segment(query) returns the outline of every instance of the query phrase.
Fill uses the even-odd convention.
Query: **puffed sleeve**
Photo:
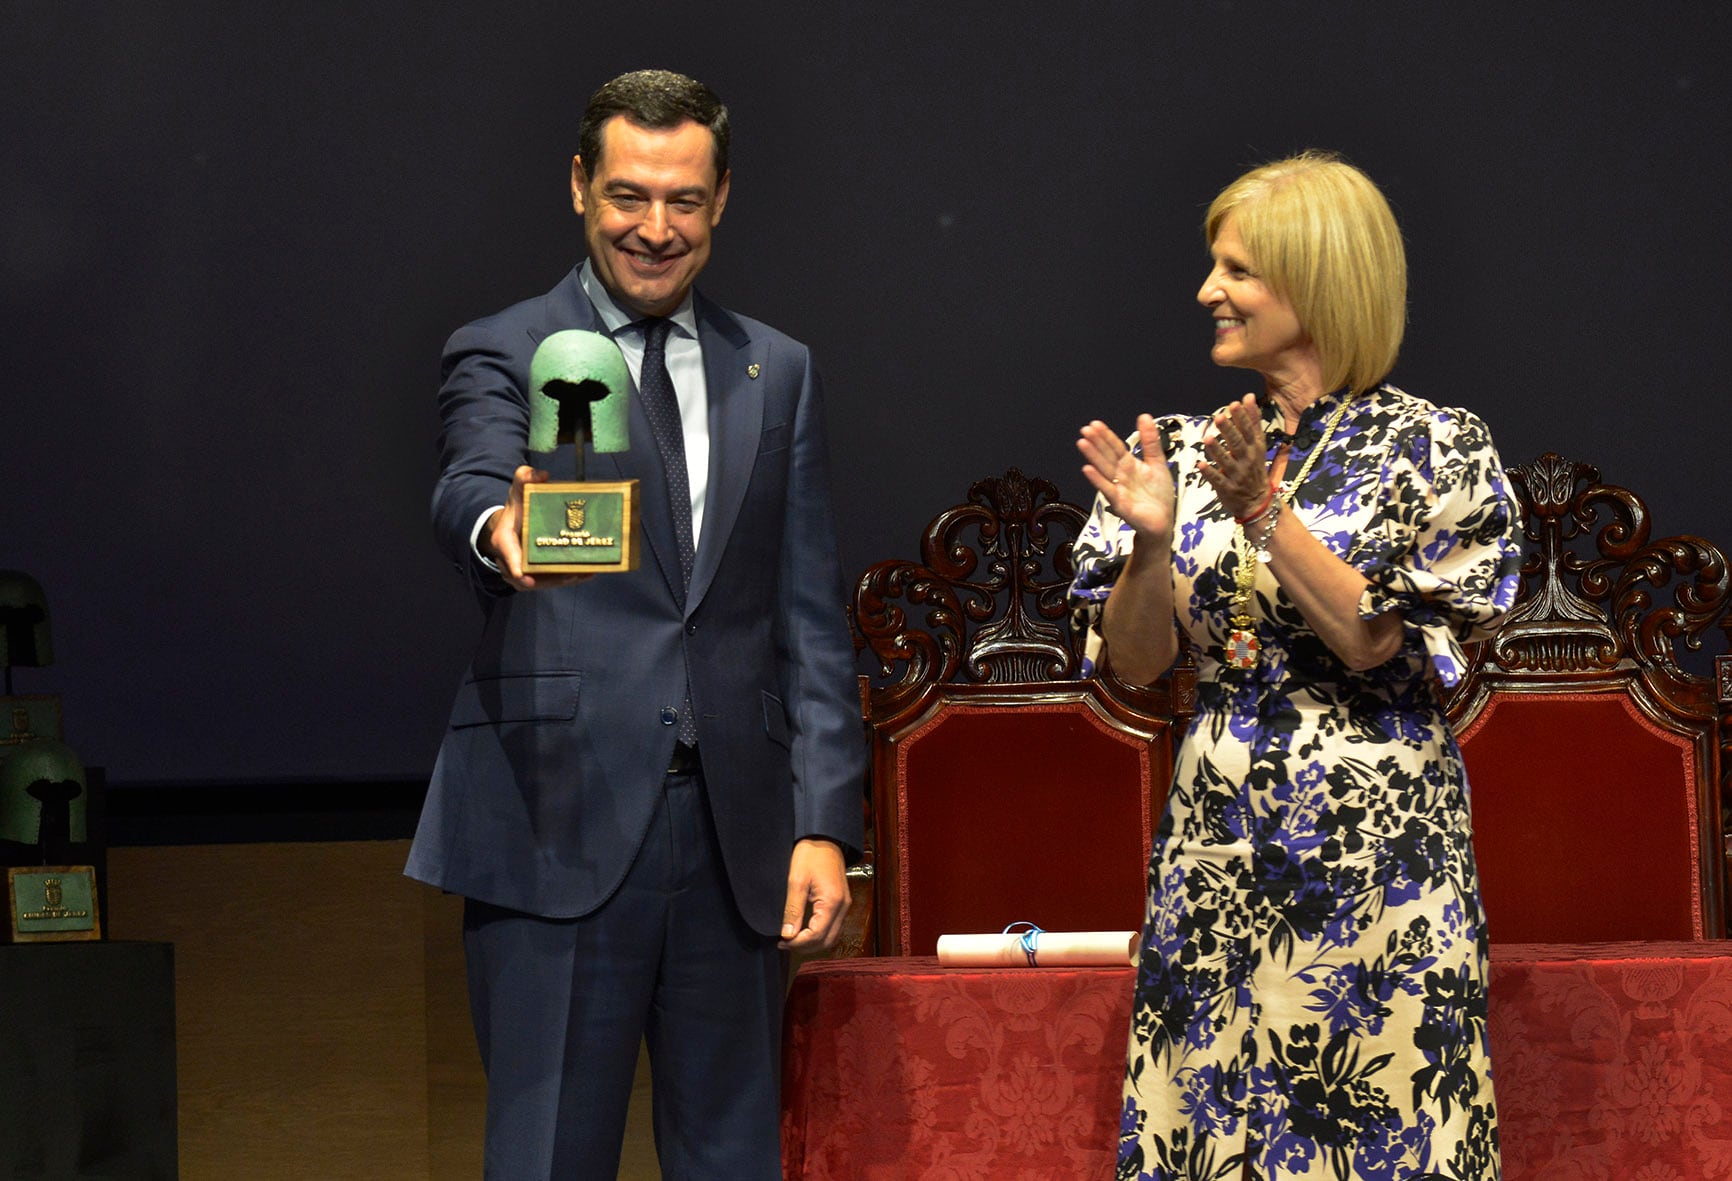
[[[1093,676],[1103,642],[1101,628],[1106,602],[1134,547],[1134,530],[1108,508],[1104,495],[1096,493],[1090,513],[1072,548],[1075,573],[1069,592],[1073,627],[1085,636],[1081,677]],[[1177,485],[1178,473],[1176,459],[1182,422],[1176,418],[1160,419],[1164,449]],[[1126,440],[1134,453],[1141,455],[1140,439],[1135,433]]]
[[[1383,470],[1383,512],[1372,545],[1356,563],[1369,582],[1358,607],[1362,619],[1401,610],[1408,628],[1417,630],[1438,677],[1446,687],[1456,684],[1466,669],[1461,643],[1485,637],[1514,601],[1519,590],[1520,514],[1486,425],[1472,413],[1457,409],[1432,409],[1411,428],[1400,431]]]
[[[1089,516],[1073,547],[1075,574],[1069,591],[1073,626],[1085,636],[1081,677],[1093,676],[1103,641],[1100,629],[1107,599],[1135,544],[1133,531],[1108,508],[1104,496],[1097,493]]]

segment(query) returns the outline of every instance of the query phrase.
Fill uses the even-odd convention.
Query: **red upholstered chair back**
[[[930,956],[943,932],[989,932],[1023,920],[1050,930],[1133,930],[1141,927],[1150,841],[1171,776],[1174,705],[1187,715],[1191,689],[1129,687],[1109,677],[1077,680],[1082,645],[1067,619],[1066,594],[1073,572],[1069,549],[1085,517],[1080,507],[1059,500],[1054,485],[1013,470],[970,487],[967,502],[938,514],[924,533],[921,562],[886,561],[869,568],[857,585],[853,613],[860,646],[871,653],[876,672],[862,678],[864,712],[870,735],[874,928],[866,952]]]
[[[1491,936],[1498,943],[1724,938],[1726,931],[1723,777],[1732,702],[1732,659],[1721,653],[1708,673],[1684,668],[1678,649],[1696,650],[1717,629],[1722,650],[1728,633],[1728,571],[1723,553],[1693,536],[1651,540],[1646,508],[1633,492],[1600,483],[1597,469],[1549,454],[1509,470],[1524,507],[1528,550],[1522,596],[1493,639],[1476,647],[1467,676],[1448,699],[1471,784],[1476,853]]]

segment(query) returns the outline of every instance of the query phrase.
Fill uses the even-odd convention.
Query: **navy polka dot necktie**
[[[666,341],[672,325],[668,319],[653,318],[642,321],[645,344],[639,384],[644,406],[664,467],[684,584],[689,585],[694,559],[693,520],[681,414],[665,358]]]
[[[642,320],[645,344],[638,389],[663,463],[682,575],[682,606],[685,588],[689,587],[694,561],[693,516],[681,414],[664,353],[671,322],[663,317]],[[688,671],[685,699],[679,709],[677,740],[689,747],[697,746],[698,736],[690,696]]]

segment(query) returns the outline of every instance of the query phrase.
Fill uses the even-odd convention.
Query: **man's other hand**
[[[850,901],[844,856],[836,842],[819,838],[805,838],[796,843],[790,861],[787,894],[779,947],[784,950],[800,951],[832,948],[838,939]]]

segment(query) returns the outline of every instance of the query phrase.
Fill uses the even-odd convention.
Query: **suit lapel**
[[[757,385],[752,366],[762,364],[762,346],[753,343],[735,318],[699,296],[694,296],[705,368],[710,436],[710,461],[703,528],[697,549],[686,609],[688,616],[702,600],[712,582],[728,540],[736,524],[753,469],[762,430],[764,399]]]

